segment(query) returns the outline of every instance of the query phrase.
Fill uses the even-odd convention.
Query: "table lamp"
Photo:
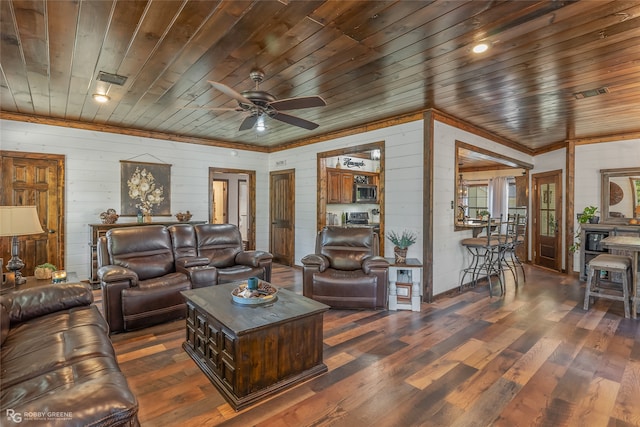
[[[19,249],[19,245],[18,236],[44,233],[35,206],[0,206],[0,237],[12,236],[12,241],[11,258],[6,266],[7,270],[15,273],[15,284],[18,285],[25,283],[26,279],[22,277],[20,270],[25,266],[24,262],[18,257]]]

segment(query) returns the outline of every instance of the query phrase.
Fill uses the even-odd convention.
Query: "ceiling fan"
[[[297,97],[279,100],[274,96],[267,92],[259,90],[259,84],[264,81],[264,71],[257,69],[250,72],[250,77],[255,83],[255,89],[238,92],[231,88],[219,82],[208,81],[214,88],[236,100],[239,106],[235,108],[213,108],[210,110],[225,111],[235,111],[249,113],[240,125],[239,132],[253,128],[256,123],[263,125],[264,116],[267,116],[285,123],[310,130],[317,128],[318,124],[292,115],[283,113],[282,111],[307,108],[326,106],[326,102],[319,96],[313,96]]]

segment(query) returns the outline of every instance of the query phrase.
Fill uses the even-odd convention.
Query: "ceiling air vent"
[[[101,81],[120,86],[124,85],[127,79],[127,77],[102,71],[100,71],[97,78],[100,82]]]
[[[602,88],[593,89],[575,93],[573,94],[576,99],[581,99],[609,93],[609,89],[606,87],[600,87]]]

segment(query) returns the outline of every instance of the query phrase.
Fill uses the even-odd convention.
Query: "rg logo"
[[[7,418],[15,423],[21,423],[22,419],[22,414],[19,412],[17,412],[12,409],[8,409],[7,408],[6,413]]]

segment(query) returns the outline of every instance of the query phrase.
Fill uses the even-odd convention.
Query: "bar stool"
[[[517,254],[518,247],[522,246],[524,244],[526,231],[527,219],[527,215],[515,214],[509,214],[507,224],[507,245],[504,257],[511,270],[514,274],[515,286],[518,287],[519,283],[519,276],[517,270],[519,267],[522,272],[523,281],[526,282],[526,276],[524,266]]]
[[[595,297],[618,301],[623,301],[624,306],[625,318],[630,318],[630,297],[629,286],[632,268],[632,262],[631,258],[623,255],[601,254],[591,260],[588,264],[588,275],[585,292],[584,310],[588,310],[590,301]],[[612,273],[622,273],[622,284],[608,281],[612,285],[604,287],[601,286],[601,275],[603,271],[609,273],[609,280]],[[595,274],[595,283],[593,281]]]
[[[463,239],[461,243],[469,252],[472,257],[471,263],[467,268],[463,269],[463,274],[460,283],[460,290],[462,291],[464,284],[465,277],[469,274],[475,287],[479,278],[486,277],[488,282],[490,296],[493,296],[493,288],[491,276],[496,274],[500,285],[501,295],[504,295],[504,285],[502,280],[503,272],[501,264],[501,254],[502,242],[500,236],[491,233],[492,223],[489,216],[487,224],[486,235],[472,238]]]

